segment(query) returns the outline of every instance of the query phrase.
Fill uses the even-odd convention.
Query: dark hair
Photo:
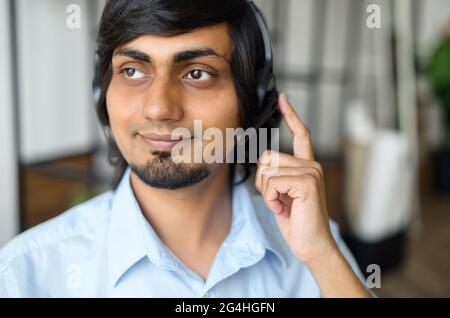
[[[263,112],[257,101],[256,84],[256,71],[264,65],[264,47],[259,26],[251,9],[246,0],[229,0],[223,1],[201,0],[109,0],[104,9],[100,23],[97,41],[98,49],[98,64],[95,75],[100,87],[100,94],[96,107],[97,114],[108,141],[110,163],[116,166],[116,174],[113,181],[113,187],[116,187],[127,166],[126,162],[119,150],[112,135],[106,104],[106,93],[112,77],[112,69],[111,62],[113,53],[116,48],[144,34],[152,34],[170,36],[191,32],[203,27],[215,25],[221,23],[227,23],[228,29],[233,45],[231,60],[231,69],[239,105],[240,121],[240,126],[245,129],[256,126]],[[268,120],[258,127],[270,129],[279,125],[281,115],[278,110]],[[239,183],[244,181],[251,175],[251,163],[244,163],[244,177]]]

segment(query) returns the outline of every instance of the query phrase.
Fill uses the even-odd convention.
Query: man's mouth
[[[139,135],[144,141],[148,145],[152,148],[160,150],[166,150],[170,151],[176,144],[182,140],[182,137],[178,137],[167,134],[161,135],[163,134],[139,134]]]

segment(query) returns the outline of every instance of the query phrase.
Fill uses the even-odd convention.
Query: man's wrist
[[[323,252],[318,256],[305,263],[306,266],[313,276],[317,283],[321,291],[323,297],[372,297],[366,288],[356,275],[336,245]]]
[[[311,273],[320,272],[325,269],[330,269],[338,264],[342,262],[343,257],[338,248],[336,244],[330,243],[320,251],[322,252],[316,254],[315,256],[311,257],[304,261],[304,263]]]

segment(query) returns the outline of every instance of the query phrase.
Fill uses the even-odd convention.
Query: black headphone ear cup
[[[265,91],[259,106],[260,108],[260,115],[256,125],[255,126],[257,129],[265,126],[271,119],[276,113],[278,109],[278,95],[279,97],[278,91],[276,87],[276,80],[273,72],[269,79],[267,79],[265,83],[260,83],[262,87],[264,87]],[[275,118],[274,124],[277,125],[278,120],[279,119]]]
[[[275,88],[266,92],[262,106],[260,112],[260,114],[254,126],[257,130],[258,129],[266,126],[275,127],[279,124],[280,117],[281,119],[281,114],[278,110],[278,92]],[[269,124],[270,120],[273,122]]]
[[[279,95],[277,90],[278,89],[274,88],[267,92],[265,104],[265,107],[270,115],[267,116],[266,120],[263,125],[267,125],[266,124],[269,120],[274,119],[276,119],[272,117],[277,114],[278,108],[278,99]]]
[[[278,108],[277,107],[278,93],[276,87],[276,83],[275,76],[273,72],[273,56],[269,32],[263,16],[259,9],[251,0],[246,0],[255,18],[260,30],[261,38],[263,42],[264,50],[264,65],[257,70],[256,75],[256,90],[258,106],[258,111],[259,115],[254,127],[258,129],[265,126],[266,124],[276,112]]]

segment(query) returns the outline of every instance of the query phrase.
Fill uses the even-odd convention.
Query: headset
[[[253,1],[247,0],[257,22],[260,30],[264,46],[264,65],[261,69],[257,70],[257,89],[258,107],[262,113],[258,121],[255,125],[256,129],[263,126],[277,110],[278,93],[276,85],[276,78],[273,69],[273,53],[270,39],[270,35],[262,14]]]
[[[256,71],[256,75],[258,108],[261,112],[260,117],[254,127],[257,129],[261,127],[273,116],[277,109],[278,92],[276,86],[276,79],[273,70],[273,54],[269,32],[262,14],[252,0],[246,0],[258,24],[264,47],[264,66]],[[100,99],[101,89],[98,76],[99,72],[99,57],[98,52],[95,54],[94,65],[94,75],[92,84],[94,100],[96,105]]]

